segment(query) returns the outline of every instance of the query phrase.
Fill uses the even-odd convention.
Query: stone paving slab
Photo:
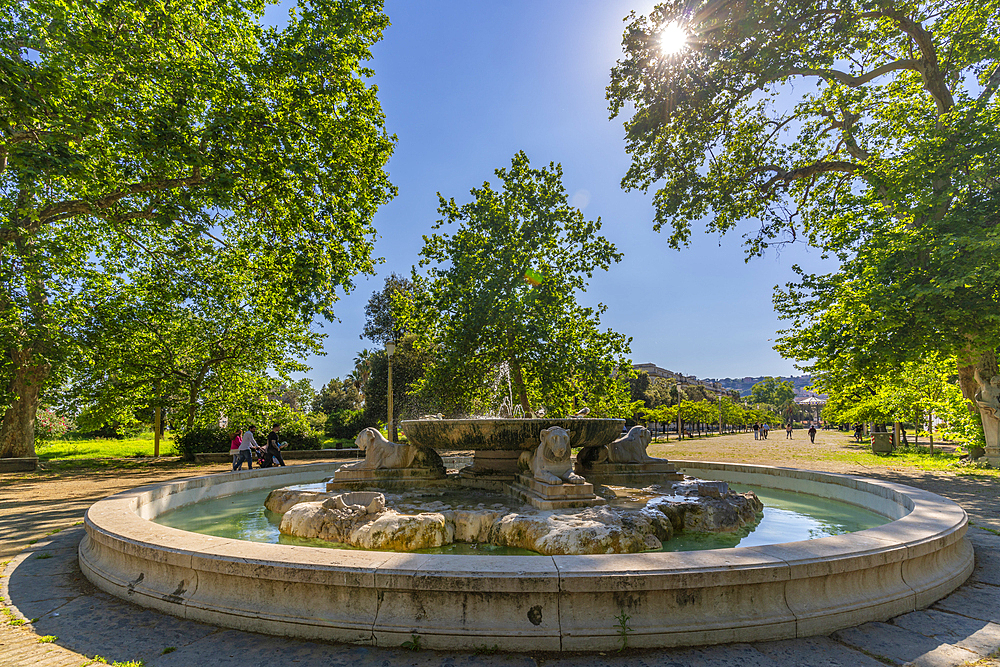
[[[897,664],[915,665],[913,667],[950,667],[979,659],[982,655],[894,625],[880,622],[871,622],[856,627],[838,631],[832,634],[833,638],[870,655],[887,659]]]
[[[751,644],[730,644],[701,648],[690,648],[654,651],[649,651],[561,656],[543,659],[542,663],[546,667],[780,667],[780,664],[757,650]]]
[[[1000,587],[976,582],[964,585],[955,592],[934,604],[931,608],[1000,624]]]
[[[58,609],[59,618],[48,614],[33,625],[38,633],[57,635],[62,646],[88,655],[97,654],[120,661],[139,660],[149,663],[167,647],[177,647],[210,634],[220,632],[217,628],[188,621],[134,605],[122,604],[118,599],[104,593],[88,596],[80,596]]]
[[[989,655],[1000,646],[1000,624],[994,623],[930,609],[907,614],[893,619],[893,625],[963,648],[973,651],[983,656]]]
[[[884,667],[884,664],[858,651],[827,637],[812,637],[799,639],[757,643],[754,647],[780,665],[795,665],[799,667]]]
[[[187,667],[193,664],[202,664],[206,656],[211,656],[212,667],[276,667],[378,667],[396,665],[423,667],[446,665],[457,667],[477,667],[491,665],[500,665],[512,667],[533,667],[538,664],[533,658],[518,654],[508,655],[447,654],[428,651],[415,651],[302,641],[227,630],[221,630],[178,648],[176,651],[145,661],[151,667]]]
[[[967,534],[974,547],[976,565],[972,576],[972,580],[993,585],[1000,586],[1000,537],[984,530],[974,528],[970,528]]]

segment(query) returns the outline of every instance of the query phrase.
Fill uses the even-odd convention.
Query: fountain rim
[[[663,604],[680,597],[678,589],[701,591],[707,601],[706,624],[717,612],[708,591],[756,589],[762,607],[743,620],[734,608],[728,627],[641,627],[631,646],[688,645],[822,634],[870,620],[882,620],[929,605],[961,584],[972,571],[972,550],[966,538],[967,516],[960,506],[935,494],[901,484],[841,474],[742,464],[675,461],[679,468],[733,481],[756,476],[756,485],[783,488],[760,480],[830,485],[853,497],[869,497],[892,522],[855,533],[782,544],[706,551],[566,556],[467,556],[348,550],[255,543],[198,534],[151,523],[150,518],[182,504],[242,490],[249,483],[265,489],[281,478],[313,479],[336,469],[340,463],[307,464],[273,470],[216,474],[139,487],[96,502],[85,515],[86,536],[78,548],[81,568],[90,581],[107,592],[162,611],[236,629],[365,643],[396,646],[416,631],[430,648],[473,648],[486,642],[508,650],[604,650],[616,647],[619,640],[601,614],[612,618],[623,594]],[[296,613],[283,601],[274,602],[281,610],[234,598],[232,592],[263,578],[286,586],[322,590],[332,601],[378,593],[379,603],[362,633],[337,609],[329,609],[330,619],[317,623],[310,594]],[[393,623],[378,612],[382,594],[400,604],[416,595],[430,596],[435,609],[461,608],[471,591],[490,600],[482,627],[422,627],[409,617]],[[531,602],[553,605],[559,622],[519,631],[495,626],[497,615],[512,605],[518,609]],[[198,585],[190,600],[173,594],[193,573]],[[682,623],[664,613],[662,623]]]

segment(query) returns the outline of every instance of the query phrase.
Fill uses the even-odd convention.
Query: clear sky
[[[317,388],[334,376],[342,377],[352,370],[355,353],[373,344],[360,338],[366,301],[392,271],[408,274],[437,215],[437,191],[461,204],[470,201],[469,189],[495,179],[494,169],[507,165],[518,150],[524,150],[536,167],[553,161],[563,164],[566,191],[588,219],[602,218],[603,234],[626,255],[621,263],[594,277],[580,302],[591,305],[601,302],[609,307],[601,323],[632,338],[632,359],[700,377],[731,377],[798,374],[791,361],[782,359],[772,348],[776,330],[782,327],[772,309],[772,288],[792,278],[791,264],[817,268],[820,254],[800,245],[745,263],[739,232],[721,238],[696,230],[690,247],[680,252],[669,249],[664,235],[652,231],[651,194],[623,191],[619,184],[630,163],[624,148],[623,118],[609,120],[605,92],[611,69],[621,53],[622,21],[632,10],[645,15],[653,3],[642,0],[507,0],[491,3],[462,0],[386,0],[386,10],[392,24],[374,50],[373,68],[389,132],[399,139],[388,169],[399,195],[375,215],[377,256],[385,258],[375,278],[358,280],[356,290],[339,303],[338,321],[324,325],[326,356],[308,359],[314,370],[306,374]],[[277,19],[284,11],[271,11],[268,17]]]

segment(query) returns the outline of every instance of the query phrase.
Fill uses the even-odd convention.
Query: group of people
[[[262,446],[255,440],[256,426],[251,425],[245,433],[237,430],[232,433],[230,450],[233,457],[233,471],[242,470],[243,461],[246,462],[249,470],[253,469],[253,457],[255,453],[258,457],[258,463],[261,468],[266,468],[275,465],[286,466],[280,451],[288,444],[279,442],[278,436],[280,425],[274,424],[267,437],[266,444]]]
[[[853,426],[854,431],[854,435],[856,442],[860,443],[862,440],[864,432],[864,427],[862,423],[855,423]]]
[[[769,431],[771,427],[768,423],[754,423],[753,428],[755,440],[767,439]],[[786,439],[792,439],[793,424],[790,422],[785,425]],[[817,430],[814,425],[810,425],[808,432],[811,442],[815,442],[815,437]]]

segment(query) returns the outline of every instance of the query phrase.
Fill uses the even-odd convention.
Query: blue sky
[[[387,169],[400,194],[376,214],[376,255],[385,258],[375,278],[358,280],[356,290],[338,304],[338,322],[324,324],[326,356],[309,358],[313,370],[306,374],[317,388],[332,377],[348,374],[358,351],[372,344],[360,338],[366,301],[392,271],[408,274],[437,215],[437,191],[461,204],[470,200],[469,190],[495,178],[494,169],[507,165],[518,150],[524,150],[534,165],[561,162],[566,190],[588,219],[602,218],[603,232],[626,256],[621,263],[594,277],[581,303],[609,305],[601,323],[632,338],[632,359],[703,377],[798,374],[792,363],[771,350],[776,329],[782,328],[772,309],[772,288],[792,278],[791,264],[818,268],[819,254],[800,245],[745,263],[739,232],[721,238],[696,230],[690,247],[680,252],[668,248],[665,236],[652,231],[651,194],[623,191],[619,184],[630,162],[624,150],[622,119],[609,120],[605,92],[612,66],[620,55],[623,19],[632,10],[645,15],[654,3],[635,0],[507,0],[495,3],[441,0],[388,0],[385,7],[392,24],[374,50],[373,68],[389,132],[399,140]],[[284,11],[271,11],[268,18],[278,18]]]

